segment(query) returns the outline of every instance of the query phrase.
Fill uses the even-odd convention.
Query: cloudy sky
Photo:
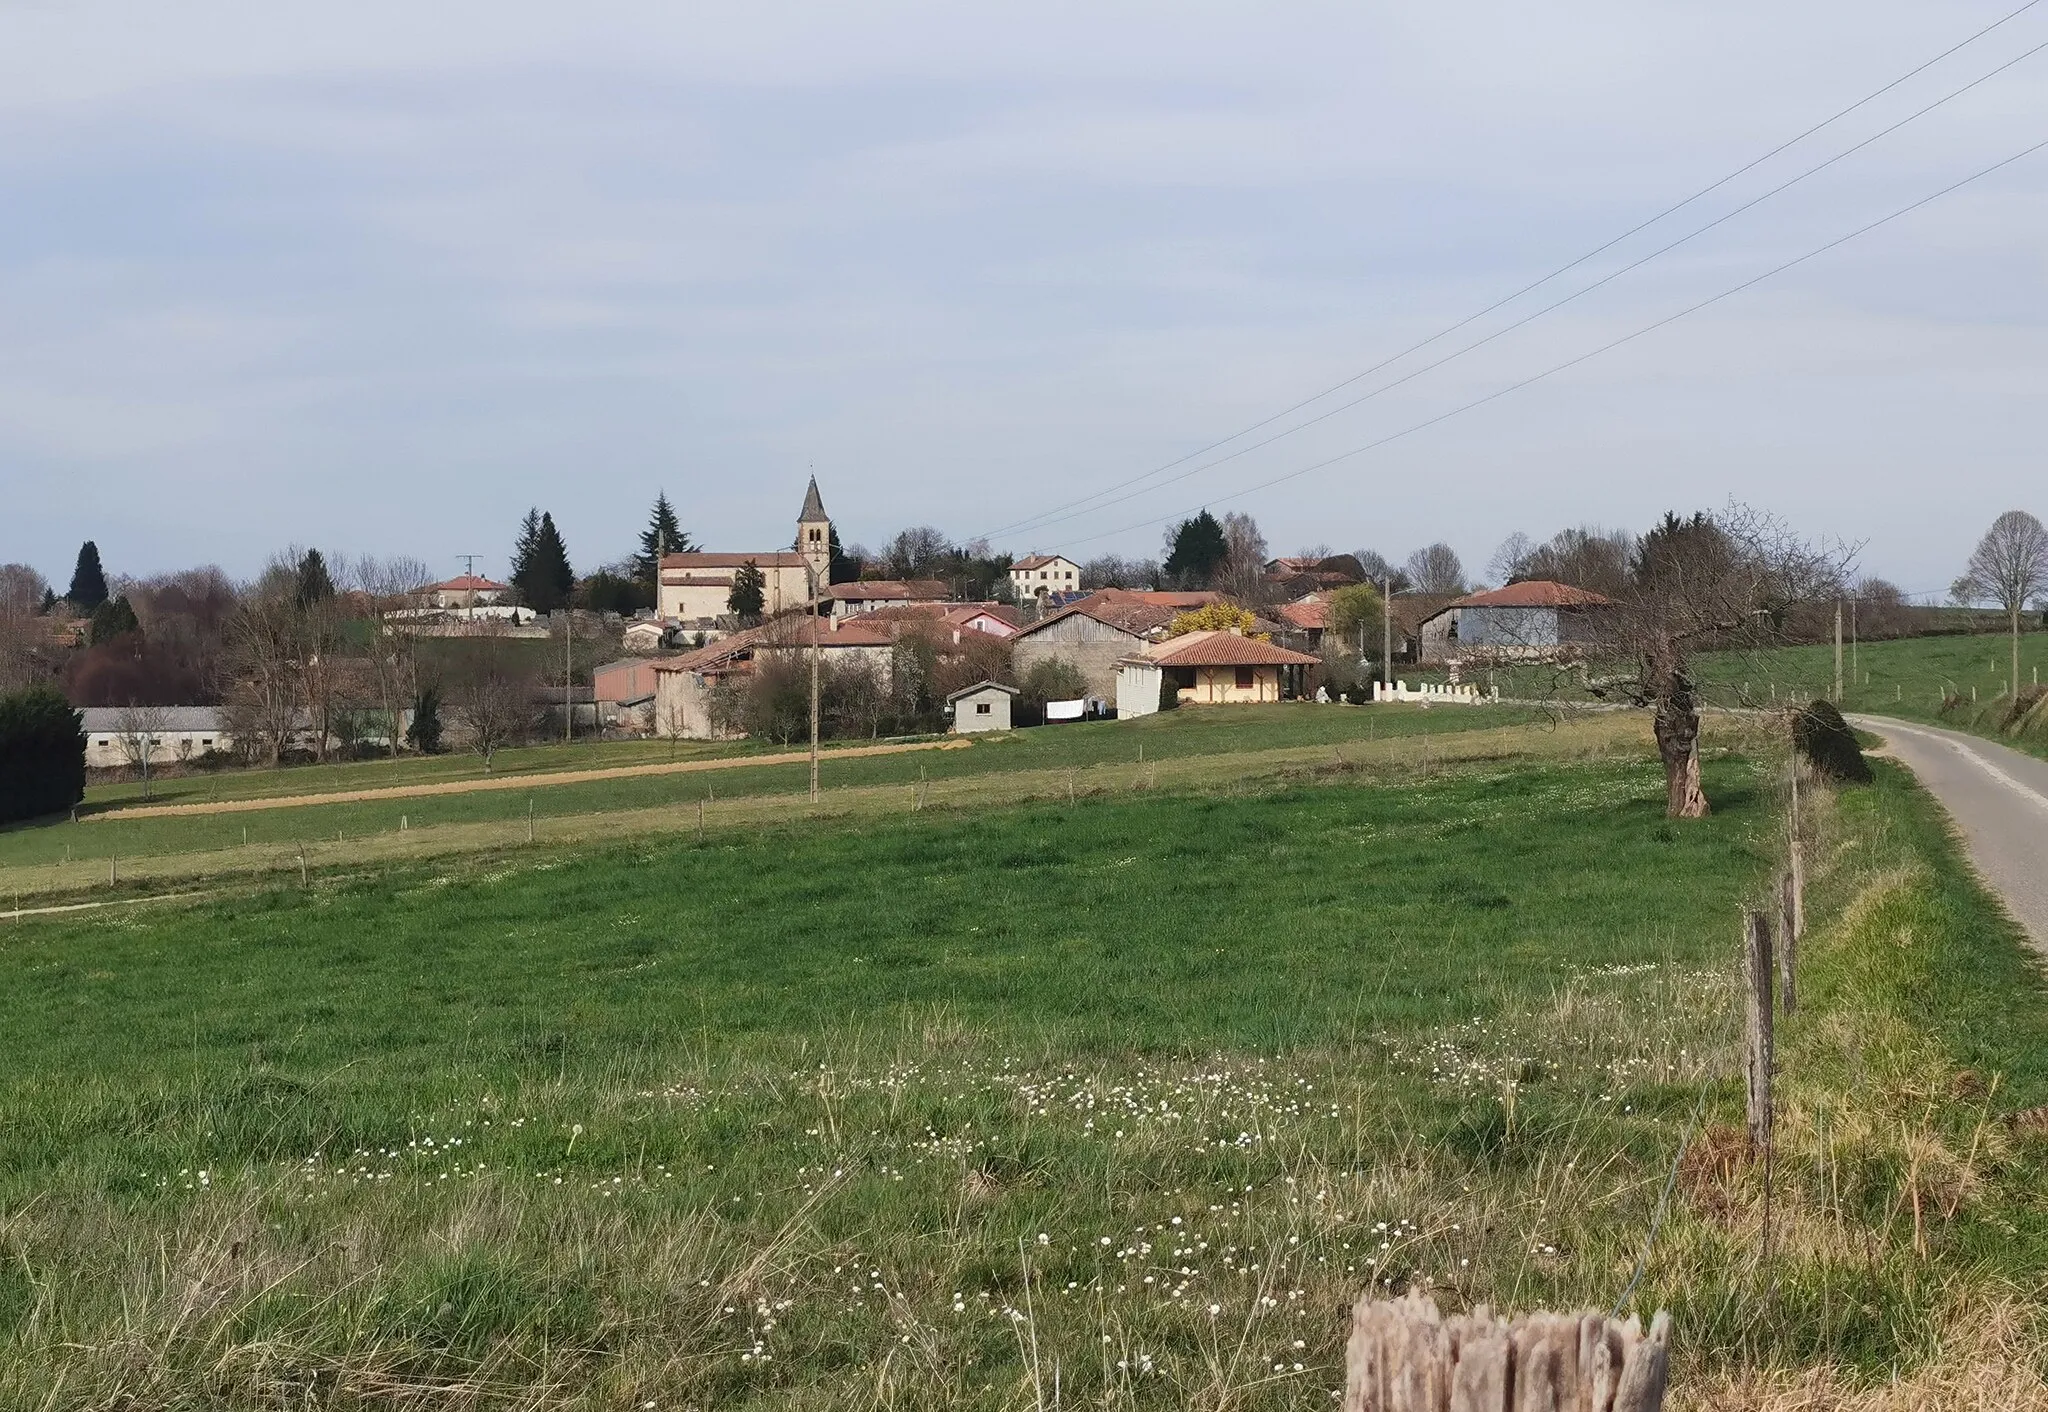
[[[1277,553],[1314,543],[1399,554],[1441,536],[1479,568],[1504,536],[1749,500],[1817,533],[1866,542],[1864,566],[1916,591],[1945,586],[1989,519],[2016,504],[2046,515],[2048,150],[1631,344],[1360,454],[1281,478],[1438,417],[1665,317],[2048,138],[2046,50],[1709,232],[1469,355],[1217,466],[1213,453],[1101,496],[1382,362],[1660,211],[2009,12],[2019,0],[1508,4],[914,4],[359,3],[331,5],[0,0],[0,560],[29,560],[62,585],[79,540],[96,538],[112,570],[140,574],[209,560],[243,575],[290,541],[499,571],[526,506],[552,509],[581,568],[626,554],[658,487],[710,548],[785,544],[811,468],[848,543],[924,522],[1015,550],[1155,553],[1162,521],[1202,505],[1255,513]],[[2048,2],[1565,277],[1257,434],[1254,441],[1392,380],[1633,261],[2048,41]]]

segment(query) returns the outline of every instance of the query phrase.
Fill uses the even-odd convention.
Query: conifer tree
[[[297,567],[294,594],[296,603],[302,610],[320,602],[332,599],[335,595],[335,588],[321,552],[316,549],[308,549]]]
[[[1169,534],[1169,554],[1164,566],[1165,573],[1176,582],[1191,588],[1208,588],[1228,552],[1228,543],[1222,524],[1205,508],[1195,517],[1178,523]]]
[[[513,560],[512,583],[518,590],[525,605],[540,612],[553,612],[568,605],[574,586],[574,577],[564,543],[549,513],[530,509],[524,522]]]
[[[92,614],[88,631],[89,644],[96,647],[125,635],[140,633],[139,620],[126,595],[103,602]]]
[[[648,528],[640,534],[640,551],[633,559],[635,577],[653,584],[658,570],[657,560],[660,555],[690,552],[695,547],[691,537],[682,531],[672,506],[662,491],[652,508]]]
[[[80,548],[71,582],[66,597],[82,611],[90,613],[108,600],[108,588],[96,542],[87,539]]]
[[[728,609],[745,624],[757,622],[765,610],[765,576],[755,561],[749,559],[735,573],[728,601]]]

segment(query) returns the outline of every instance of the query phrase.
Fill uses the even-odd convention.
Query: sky
[[[1515,384],[1675,314],[2048,138],[2048,49],[1584,297],[1304,429],[1207,464],[1445,356],[1669,243],[2048,41],[2047,2],[1561,278],[1219,451],[1183,459],[1385,361],[1615,237],[2014,10],[2021,0],[1506,4],[832,4],[358,0],[346,6],[0,0],[0,561],[28,561],[63,587],[80,540],[95,539],[111,572],[140,576],[208,562],[245,577],[290,543],[501,573],[527,506],[552,512],[580,570],[630,554],[658,489],[706,548],[787,545],[809,473],[849,545],[921,523],[1017,552],[1157,554],[1164,524],[1199,507],[1253,513],[1275,552],[1452,544],[1477,575],[1506,536],[1587,524],[1641,528],[1665,511],[1752,503],[1812,536],[1860,544],[1861,567],[1915,593],[1943,590],[1996,513],[2048,507],[2039,449],[2048,430],[2048,149],[1741,292],[1523,388]]]

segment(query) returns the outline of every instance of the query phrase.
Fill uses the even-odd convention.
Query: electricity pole
[[[1383,697],[1390,696],[1392,690],[1391,667],[1391,578],[1390,574],[1383,579],[1383,658],[1382,669]]]
[[[1835,607],[1833,628],[1834,658],[1834,701],[1838,706],[1843,700],[1843,621],[1842,602],[1839,597]]]
[[[820,661],[821,651],[820,630],[817,611],[819,600],[816,570],[806,557],[807,578],[811,591],[810,634],[811,638],[809,723],[810,727],[809,771],[809,797],[814,804],[819,796]]]
[[[566,606],[562,611],[565,643],[565,672],[564,695],[565,719],[565,743],[573,743],[573,619],[569,610]]]

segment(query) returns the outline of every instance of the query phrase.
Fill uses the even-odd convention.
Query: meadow
[[[1352,1298],[1424,1283],[1448,1301],[1674,1309],[1690,1406],[1824,1390],[1854,1400],[1989,1369],[2008,1393],[2027,1378],[2025,1301],[2044,1253],[2036,1153],[1986,1116],[2048,1101],[2041,987],[2013,932],[1959,868],[1931,806],[1896,772],[1815,811],[1815,928],[1805,956],[1806,1006],[1786,1031],[1787,1130],[1775,1179],[1776,1254],[1761,1257],[1762,1173],[1731,1158],[1736,910],[1763,887],[1779,853],[1778,761],[1762,742],[1722,736],[1706,766],[1715,816],[1681,827],[1660,818],[1661,780],[1645,757],[1433,760],[1392,783],[1338,768],[969,808],[960,806],[398,863],[115,916],[23,922],[0,937],[0,1405],[184,1407],[1295,1407],[1328,1404]],[[1677,1196],[1632,1290],[1672,1158],[1691,1135]]]
[[[1550,721],[1519,708],[1346,707],[1295,703],[1222,712],[1184,710],[1126,722],[1091,723],[926,744],[947,746],[891,755],[823,756],[820,805],[809,804],[807,763],[748,764],[760,750],[683,745],[719,769],[575,782],[578,769],[665,764],[668,742],[533,749],[519,755],[521,789],[324,803],[323,793],[411,784],[460,784],[464,780],[446,760],[369,762],[320,770],[250,771],[221,779],[223,801],[258,803],[282,782],[297,802],[217,813],[201,807],[183,815],[141,815],[131,794],[93,790],[79,822],[57,820],[0,831],[0,898],[105,894],[114,879],[146,888],[297,870],[302,853],[314,869],[498,848],[528,839],[549,843],[683,829],[715,830],[816,813],[898,811],[930,797],[998,801],[1150,785],[1212,784],[1342,759],[1400,761],[1408,747],[1457,736],[1444,752],[1557,749]]]

